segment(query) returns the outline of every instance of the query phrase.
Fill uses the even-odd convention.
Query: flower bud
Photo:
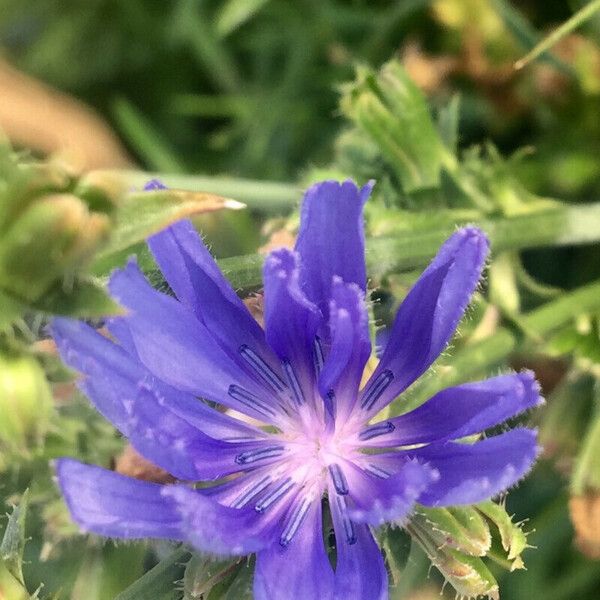
[[[99,243],[107,236],[109,228],[108,216],[89,212],[85,204],[76,196],[69,194],[50,194],[34,203],[15,221],[0,242],[0,289],[4,290],[10,295],[27,302],[35,302],[56,282],[66,273],[81,267],[88,260]]]
[[[52,408],[52,400],[50,391],[42,368],[32,356],[24,355],[0,354],[0,458],[0,469],[4,468],[3,460],[9,460],[8,453],[26,453],[40,444],[47,429]]]

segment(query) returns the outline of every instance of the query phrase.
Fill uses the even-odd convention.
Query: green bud
[[[512,518],[508,514],[504,506],[495,503],[490,500],[476,505],[476,508],[491,522],[495,525],[498,530],[502,547],[506,553],[506,560],[508,561],[510,570],[525,568],[521,555],[528,546],[527,541],[527,535],[518,523],[513,523]]]
[[[65,273],[72,272],[86,263],[99,243],[108,235],[109,221],[105,215],[90,213],[84,203],[72,194],[52,194],[44,197],[30,206],[13,224],[0,242],[0,288],[9,294],[29,302],[35,302],[58,280],[62,278]]]
[[[418,522],[421,527],[428,530],[432,540],[439,546],[445,545],[473,556],[484,556],[491,546],[491,535],[486,522],[473,507],[457,507],[449,509],[432,509],[421,507],[418,513],[411,518],[413,522]]]
[[[470,555],[454,548],[449,545],[439,545],[437,537],[432,531],[431,527],[411,520],[407,528],[413,538],[425,551],[433,564],[441,573],[456,591],[458,595],[467,598],[476,598],[480,596],[486,596],[494,600],[499,600],[499,587],[494,577],[484,563],[479,557]]]
[[[6,467],[1,461],[8,461],[10,452],[24,454],[40,444],[47,429],[52,408],[52,397],[42,368],[32,356],[22,355],[0,354],[0,457],[0,469]]]
[[[442,162],[448,153],[436,129],[425,98],[397,60],[391,60],[376,73],[367,68],[360,68],[357,72],[357,81],[346,88],[341,103],[342,110],[377,147],[382,157],[398,178],[405,193],[409,193],[423,189],[439,187]]]

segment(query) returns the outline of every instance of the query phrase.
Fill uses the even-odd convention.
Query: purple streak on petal
[[[368,446],[386,447],[417,444],[456,439],[481,432],[542,403],[539,386],[531,371],[515,374],[504,375],[477,382],[461,385],[443,390],[414,410],[405,414],[380,424],[376,424],[363,430],[359,436],[361,440],[369,440]],[[370,438],[365,437],[368,432],[389,423],[393,426],[386,434]]]
[[[356,522],[379,526],[387,522],[401,523],[405,520],[423,492],[438,476],[432,468],[416,461],[407,460],[394,474],[386,478],[376,476],[353,465],[349,465],[346,469],[348,480],[348,485],[354,505],[348,512],[351,519]]]
[[[363,291],[354,284],[346,284],[338,277],[334,277],[331,290],[330,317],[331,345],[319,378],[319,388],[323,399],[332,389],[336,398],[336,420],[343,423],[347,418],[353,409],[365,365],[370,355],[371,347],[369,336],[368,320]]]
[[[261,551],[257,555],[254,583],[254,600],[292,600],[297,598],[327,600],[333,600],[333,573],[324,546],[322,534],[322,521],[320,501],[312,501],[307,505],[303,504],[303,499],[299,499],[298,503],[290,512],[305,510],[303,522],[287,544],[276,543]]]
[[[180,301],[193,312],[220,346],[241,368],[248,369],[248,363],[240,353],[242,347],[247,348],[268,365],[270,370],[281,378],[278,362],[266,343],[263,331],[227,281],[190,221],[184,219],[148,239],[148,244],[166,279]],[[253,376],[256,371],[250,370]]]
[[[347,283],[354,283],[364,292],[366,288],[366,272],[365,268],[363,206],[371,192],[374,183],[370,182],[359,189],[352,181],[348,180],[341,184],[335,181],[327,181],[313,185],[305,194],[301,212],[301,223],[295,250],[300,254],[302,269],[302,286],[308,298],[319,307],[327,319],[333,276],[337,275]]]
[[[201,490],[194,490],[181,485],[163,486],[162,492],[165,497],[174,501],[182,521],[182,530],[186,538],[196,549],[220,555],[243,555],[259,551],[272,544],[281,521],[282,515],[281,509],[260,516],[251,505],[238,509],[221,505]]]
[[[413,450],[387,454],[379,454],[374,462],[379,466],[390,469],[402,465],[407,455],[424,462],[439,472],[440,477],[418,498],[421,504],[434,507],[477,503],[491,498],[513,486],[529,472],[539,452],[536,440],[536,431],[523,428],[517,428],[506,433],[471,444],[451,442],[433,444]]]
[[[288,370],[288,380],[294,403],[299,404],[312,401],[314,376],[313,346],[317,330],[322,318],[317,308],[306,297],[299,286],[299,275],[297,255],[286,249],[281,249],[273,252],[267,257],[263,272],[265,291],[265,325],[267,341]]]
[[[124,539],[153,538],[182,539],[180,528],[180,517],[173,504],[161,494],[162,485],[140,481],[94,466],[89,466],[71,459],[61,459],[56,461],[56,471],[59,485],[73,519],[83,530],[104,536]]]
[[[237,401],[228,394],[229,385],[236,384],[258,397],[277,411],[277,401],[263,386],[258,384],[230,359],[203,324],[198,321],[192,313],[176,300],[154,290],[147,282],[135,264],[130,262],[125,269],[115,272],[112,277],[109,286],[114,297],[131,310],[127,321],[139,358],[148,370],[173,387],[223,404],[251,416],[274,423],[276,418],[266,419],[264,414]]]
[[[334,600],[388,600],[388,586],[387,573],[382,556],[368,525],[350,522],[345,503],[345,496],[338,496],[330,483],[329,497],[343,502],[334,501],[330,503],[336,540],[337,561],[334,582]],[[352,535],[349,539],[348,526],[349,521],[352,525]]]
[[[479,281],[488,251],[488,240],[482,231],[472,226],[460,230],[446,241],[432,262],[413,287],[399,308],[387,345],[378,367],[371,378],[371,382],[376,380],[382,372],[389,370],[394,376],[393,381],[376,401],[364,407],[369,414],[374,414],[390,402],[416,380],[435,360],[447,345],[457,326]],[[363,393],[363,406],[364,396],[369,390],[369,382]]]

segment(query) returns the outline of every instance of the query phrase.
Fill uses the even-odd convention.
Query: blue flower
[[[478,503],[507,489],[529,472],[537,453],[535,431],[520,427],[470,444],[454,441],[492,427],[542,402],[532,373],[515,373],[445,389],[413,411],[379,421],[375,416],[425,372],[448,344],[480,279],[489,245],[483,232],[471,227],[458,230],[444,245],[401,304],[379,364],[365,384],[360,385],[371,348],[365,302],[366,280],[362,210],[372,187],[326,181],[310,188],[304,199],[296,249],[272,251],[264,264],[265,328],[261,328],[232,289],[189,222],[183,221],[150,238],[149,246],[176,298],[158,292],[149,285],[133,261],[112,276],[109,291],[130,312],[107,323],[113,342],[80,321],[55,319],[52,331],[64,361],[84,375],[79,384],[97,408],[145,457],[180,480],[167,486],[141,481],[69,459],[57,461],[58,480],[73,518],[83,530],[114,538],[164,538],[182,540],[198,549],[221,555],[257,554],[253,594],[259,600],[298,598],[365,600],[388,598],[386,568],[371,529],[386,522],[402,524],[416,503],[433,507]],[[323,539],[323,510],[331,512],[337,558],[332,568]],[[214,481],[198,490],[189,482]]]

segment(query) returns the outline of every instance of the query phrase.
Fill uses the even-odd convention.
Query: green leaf
[[[184,600],[204,600],[208,598],[221,598],[224,591],[228,589],[239,571],[245,559],[238,558],[226,560],[216,560],[209,556],[194,554],[185,569],[184,582]]]
[[[123,310],[107,293],[97,280],[81,278],[76,280],[72,285],[57,284],[31,306],[37,310],[51,314],[67,316],[74,318],[96,318],[105,316],[122,314]]]
[[[176,157],[174,152],[163,139],[152,123],[130,101],[123,97],[117,97],[113,102],[113,112],[116,120],[125,137],[139,153],[153,168],[173,172],[181,172],[185,170],[183,166]]]
[[[104,600],[108,598],[113,598],[127,585],[134,582],[143,573],[143,563],[147,548],[142,544],[130,544],[116,546],[112,544],[108,544],[101,547],[88,548],[81,565],[69,600]]]
[[[489,293],[490,301],[495,304],[508,315],[515,315],[519,312],[520,306],[520,297],[517,285],[515,263],[515,257],[513,253],[509,252],[505,252],[496,256],[492,262],[488,271],[489,285]]]
[[[391,572],[395,586],[399,583],[410,554],[412,544],[410,535],[402,527],[389,527],[386,532],[383,543],[386,553],[387,562]]]
[[[214,211],[226,208],[231,209],[239,209],[245,207],[241,203],[209,193],[193,192],[171,189],[128,193],[123,199],[116,212],[116,222],[110,240],[97,257],[96,261],[106,261],[108,257],[146,239],[153,234],[182,219],[197,214]]]
[[[13,576],[20,581],[22,581],[22,573],[23,555],[25,544],[25,522],[28,504],[28,491],[26,490],[21,497],[19,505],[13,507],[12,511],[8,518],[8,522],[0,545],[0,559],[4,565]]]
[[[176,583],[182,579],[185,569],[185,565],[191,558],[190,551],[180,546],[124,591],[114,598],[114,600],[182,600],[183,592]]]
[[[216,29],[219,36],[225,37],[234,31],[258,13],[270,0],[228,0],[221,8],[216,20]]]
[[[449,150],[455,155],[458,149],[460,110],[460,96],[457,92],[452,97],[448,103],[438,112],[437,126],[441,139]]]

